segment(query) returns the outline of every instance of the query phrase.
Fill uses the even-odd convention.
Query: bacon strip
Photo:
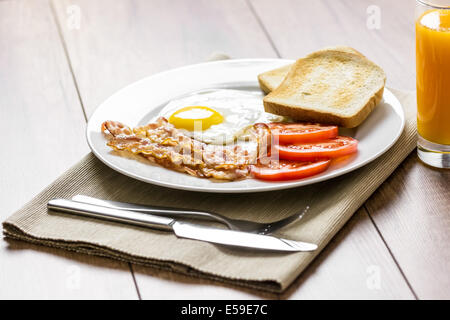
[[[142,156],[151,161],[167,168],[202,178],[213,178],[221,180],[236,180],[245,178],[249,176],[249,165],[256,163],[258,156],[258,146],[271,135],[263,128],[255,126],[255,132],[256,142],[251,144],[225,146],[209,145],[190,138],[175,128],[164,118],[159,118],[156,122],[141,127],[131,128],[117,121],[107,121],[102,124],[102,131],[110,141],[106,144],[115,150],[126,151]]]

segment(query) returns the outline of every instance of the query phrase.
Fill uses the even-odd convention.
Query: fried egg
[[[218,89],[214,90],[205,90],[193,93],[184,97],[170,101],[157,116],[165,118],[178,129],[183,130],[185,134],[194,139],[209,144],[223,145],[232,143],[238,140],[246,140],[246,130],[256,123],[281,122],[289,122],[288,118],[267,113],[264,110],[261,93],[226,89]]]

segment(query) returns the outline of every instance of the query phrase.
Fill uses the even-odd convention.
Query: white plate
[[[312,184],[333,178],[357,169],[372,161],[384,153],[396,142],[403,130],[405,121],[402,106],[396,97],[386,88],[382,101],[363,124],[357,128],[341,132],[345,135],[349,135],[359,140],[358,153],[344,163],[333,165],[322,174],[300,180],[284,182],[267,182],[251,179],[233,182],[216,182],[206,179],[197,178],[143,162],[114,155],[108,145],[100,130],[101,123],[106,120],[116,120],[131,126],[146,124],[149,120],[158,114],[166,103],[173,99],[198,90],[213,88],[229,88],[260,92],[257,80],[257,74],[294,62],[290,60],[272,59],[244,59],[242,60],[231,60],[203,63],[172,70],[154,75],[134,83],[118,91],[99,106],[89,120],[87,128],[87,137],[88,143],[94,154],[109,167],[121,173],[145,182],[171,188],[204,192],[231,193],[257,192],[286,189]]]

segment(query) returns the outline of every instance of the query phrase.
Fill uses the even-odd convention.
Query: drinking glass
[[[416,0],[416,52],[417,100],[418,156],[425,163],[433,167],[450,168],[450,0],[442,1],[432,1]]]

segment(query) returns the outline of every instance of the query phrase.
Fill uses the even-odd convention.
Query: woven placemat
[[[174,190],[140,182],[118,173],[103,164],[94,155],[89,154],[3,223],[5,237],[27,241],[43,245],[95,255],[168,270],[196,277],[201,277],[271,292],[281,292],[287,288],[319,253],[353,214],[395,169],[416,146],[415,94],[392,90],[404,107],[406,115],[405,130],[396,144],[382,156],[365,167],[335,179],[305,187],[282,191],[248,194],[213,194]],[[179,239],[171,233],[51,212],[45,206],[51,198],[72,198],[76,193],[106,199],[156,205],[187,207],[214,211],[230,217],[265,222],[276,220],[302,210],[308,204],[311,209],[304,219],[285,228],[280,234],[287,238],[311,242],[319,245],[319,250],[311,253],[282,254],[242,250],[186,239]]]

